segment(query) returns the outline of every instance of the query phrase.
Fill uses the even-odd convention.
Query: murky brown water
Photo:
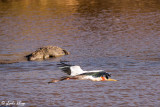
[[[144,107],[160,107],[160,0],[145,0],[141,1],[137,0],[88,0],[0,0],[0,63],[11,63],[11,64],[0,64],[0,104],[10,102],[22,101],[27,106],[67,106],[87,106],[98,107],[102,106],[123,107],[135,106]],[[65,75],[56,66],[60,59],[70,61],[69,63],[74,64],[81,65],[83,69],[87,70],[100,69],[108,70],[108,72],[112,74],[112,78],[117,79],[117,82],[96,82],[88,81],[70,80],[48,85],[47,82],[51,80],[51,78],[57,78]],[[46,46],[47,45],[55,45],[66,49],[71,52],[71,55],[52,60],[28,62],[22,57],[42,46]],[[12,63],[17,61],[20,63]]]

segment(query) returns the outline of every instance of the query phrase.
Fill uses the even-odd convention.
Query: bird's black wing
[[[89,72],[81,74],[79,75],[91,75],[95,77],[102,77],[103,76],[104,78],[104,75],[107,79],[112,76],[110,75],[112,74],[107,73],[103,71],[101,72]]]
[[[92,76],[98,77],[102,77],[102,76],[107,78],[107,80],[110,76],[111,78],[111,74],[110,74],[106,72],[99,72],[95,74]]]
[[[67,64],[61,61],[58,65],[57,63],[57,65],[61,70],[69,75],[71,75],[71,71],[70,67],[74,65]]]

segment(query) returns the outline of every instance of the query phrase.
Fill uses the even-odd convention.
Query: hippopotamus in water
[[[41,48],[40,48],[34,52],[26,56],[26,57],[28,60],[29,61],[39,60],[46,59],[53,57],[57,57],[65,55],[69,55],[70,53],[67,51],[63,49],[56,46],[46,46]]]

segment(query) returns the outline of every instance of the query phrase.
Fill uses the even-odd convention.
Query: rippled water
[[[92,106],[94,107],[107,106],[120,107],[128,106],[160,107],[160,29],[160,4],[159,0],[145,0],[141,1],[123,0],[112,0],[108,1],[104,0],[28,0],[0,0],[0,80],[0,104],[4,103],[21,101],[26,106],[73,106]],[[56,66],[60,59],[69,61],[69,63],[79,65],[85,70],[103,69],[108,71],[117,82],[98,82],[74,80],[65,81],[54,84],[46,84],[53,78],[58,78],[65,75]],[[27,62],[24,56],[34,51],[38,48],[47,45],[53,45],[61,47],[71,52],[71,55],[49,60]]]

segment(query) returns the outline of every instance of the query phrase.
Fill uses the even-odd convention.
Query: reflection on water
[[[0,71],[1,73],[0,78],[1,82],[0,87],[0,101],[21,101],[27,104],[27,106],[82,106],[102,106],[106,105],[111,106],[154,106],[158,107],[160,98],[158,95],[160,87],[159,81],[160,77],[159,71],[160,67],[160,30],[160,4],[159,0],[145,0],[141,1],[125,0],[112,0],[108,1],[104,0],[20,0],[0,0],[0,63],[11,63],[13,64],[0,64]],[[47,83],[52,78],[58,78],[65,74],[61,73],[56,65],[60,59],[71,61],[69,63],[81,65],[83,69],[87,70],[100,69],[105,69],[112,74],[112,78],[117,79],[119,82],[99,82],[72,80],[61,82],[58,84],[48,85]],[[71,52],[71,55],[60,58],[43,61],[31,62],[27,62],[24,57],[24,56],[38,48],[47,45],[54,45],[62,47]],[[20,62],[18,63],[12,63],[13,62]]]

